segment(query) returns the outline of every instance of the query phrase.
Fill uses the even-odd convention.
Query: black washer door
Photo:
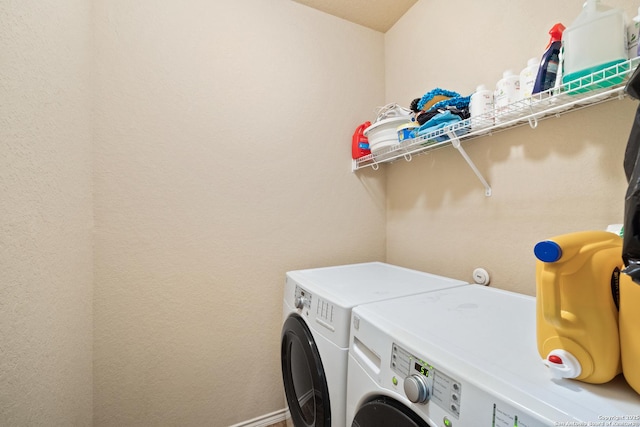
[[[379,397],[362,405],[356,414],[351,427],[430,427],[425,421],[408,408],[393,399],[385,397]]]
[[[330,427],[331,419],[329,395],[326,378],[318,350],[312,335],[304,320],[296,313],[287,318],[283,326],[281,344],[281,362],[284,386],[287,400],[292,419],[296,427]]]

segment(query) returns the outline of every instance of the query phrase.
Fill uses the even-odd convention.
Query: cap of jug
[[[581,365],[577,358],[567,351],[562,349],[555,349],[549,353],[547,357],[543,362],[546,366],[550,368],[551,375],[556,379],[567,378],[576,378],[581,375],[582,370]]]

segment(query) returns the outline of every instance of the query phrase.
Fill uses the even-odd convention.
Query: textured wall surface
[[[568,232],[605,228],[609,224],[622,222],[626,182],[622,167],[623,155],[637,103],[629,100],[616,101],[541,122],[535,130],[526,126],[462,144],[493,188],[493,196],[485,197],[482,185],[455,149],[450,147],[387,168],[387,258],[390,262],[470,281],[473,269],[481,265],[493,275],[492,285],[529,294],[535,294],[533,246],[540,240]],[[559,2],[547,0],[537,2],[502,0],[489,4],[466,0],[458,2],[438,2],[420,1],[385,36],[387,100],[406,104],[437,86],[469,95],[480,83],[492,88],[507,68],[519,73],[530,57],[540,57],[549,41],[548,31],[558,20],[568,26],[581,10],[582,0]],[[464,36],[434,45],[425,54],[416,54],[406,42],[422,37],[421,23],[429,21],[431,33],[445,34],[454,18],[458,29],[464,30]],[[623,8],[632,17],[638,12],[634,1],[610,0],[606,4]]]
[[[284,272],[298,268],[385,259],[389,262],[468,280],[474,267],[483,266],[493,275],[493,286],[533,294],[533,246],[538,240],[557,234],[621,223],[625,183],[621,162],[636,103],[625,99],[542,122],[535,131],[524,127],[464,144],[494,189],[490,199],[458,153],[449,148],[373,171],[349,172],[349,138],[357,124],[374,118],[374,109],[387,101],[403,104],[437,86],[469,94],[480,82],[492,87],[507,67],[519,72],[529,57],[540,56],[548,40],[547,31],[558,19],[568,23],[577,15],[582,2],[503,0],[488,5],[466,0],[457,3],[419,1],[385,36],[287,0],[214,2],[95,0],[0,2],[0,151],[0,425],[228,426],[284,407],[279,361]],[[431,34],[447,34],[453,21],[466,37],[453,37],[422,51],[426,21]],[[631,0],[608,1],[635,15]]]
[[[284,276],[287,269],[384,259],[384,174],[353,174],[350,170],[350,137],[358,123],[375,117],[375,108],[383,103],[384,70],[383,35],[287,0],[197,1],[158,1],[98,0],[95,12],[95,37],[97,46],[95,208],[95,426],[228,425],[284,408],[279,352]]]
[[[0,151],[0,426],[89,426],[92,422],[92,251],[90,71],[91,61],[91,19],[89,2],[80,0],[0,1]]]

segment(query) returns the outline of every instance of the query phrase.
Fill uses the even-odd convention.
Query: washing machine
[[[286,400],[295,426],[340,427],[345,425],[346,386],[351,309],[359,305],[400,297],[466,285],[463,281],[416,271],[378,262],[292,271],[286,274],[283,310],[283,325],[281,337],[281,364]]]
[[[536,346],[535,299],[528,296],[476,285],[472,285],[359,306],[353,309],[348,368],[347,425],[365,427],[521,427],[591,425],[619,425],[640,426],[640,397],[629,387],[620,375],[607,384],[593,385],[567,379],[553,379],[547,367],[541,362]]]

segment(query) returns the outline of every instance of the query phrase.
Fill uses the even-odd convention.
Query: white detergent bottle
[[[564,30],[562,37],[564,52],[564,68],[563,81],[569,94],[576,94],[599,88],[606,87],[622,82],[623,76],[611,77],[600,71],[613,67],[628,59],[627,42],[626,14],[622,9],[606,6],[599,0],[587,0],[584,5],[583,10],[572,24]],[[595,81],[590,78],[593,74]]]
[[[495,120],[496,124],[505,122],[514,118],[518,112],[518,106],[513,104],[519,100],[519,94],[520,86],[519,75],[515,75],[512,70],[508,70],[503,73],[503,78],[497,82],[494,98],[495,112]]]
[[[638,15],[633,18],[627,27],[627,32],[628,54],[629,58],[634,58],[640,55],[640,49],[638,41],[640,34],[640,6],[638,9]]]
[[[483,85],[479,85],[474,93],[470,96],[469,113],[470,113],[471,127],[474,130],[491,127],[494,123],[494,92],[488,89]]]
[[[527,65],[521,72],[519,78],[520,82],[519,99],[524,100],[527,102],[532,95],[537,75],[540,62],[538,58],[533,57],[528,60]]]

